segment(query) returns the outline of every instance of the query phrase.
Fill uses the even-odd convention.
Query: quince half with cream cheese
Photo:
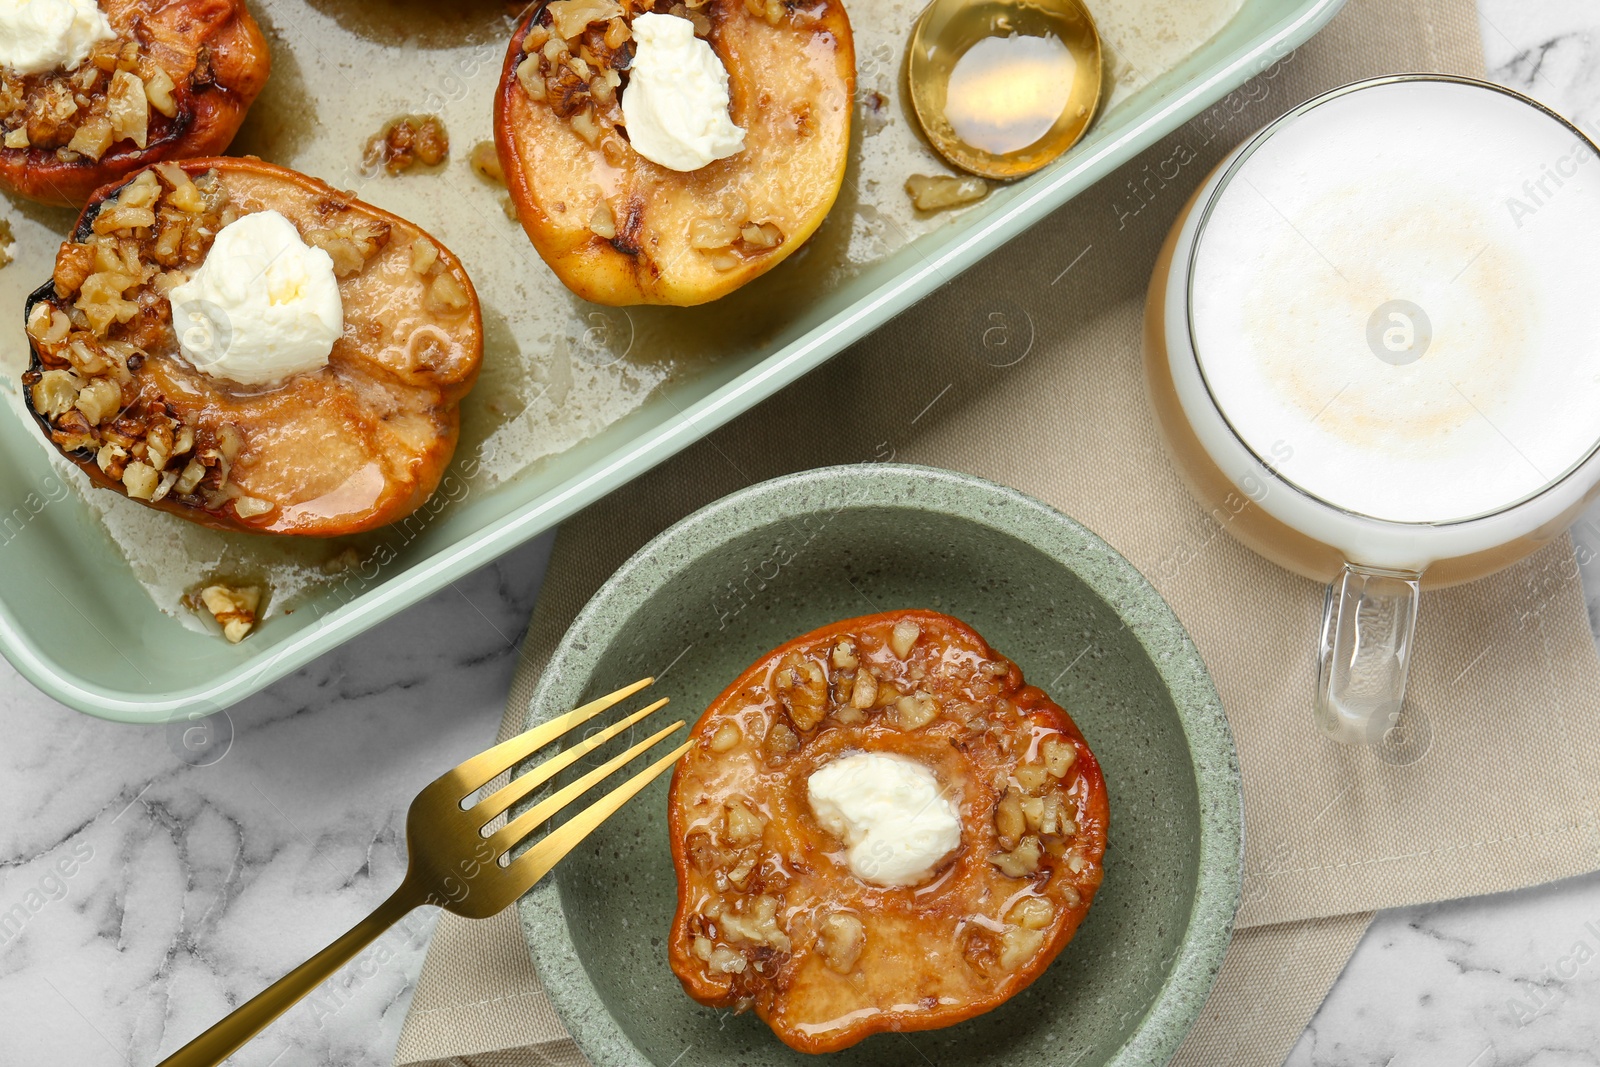
[[[0,53],[0,187],[36,201],[63,206],[81,206],[101,187],[155,161],[217,155],[226,150],[267,79],[271,63],[266,39],[241,0],[32,0],[33,25],[21,18]]]
[[[518,216],[542,258],[575,294],[600,304],[696,305],[724,296],[778,264],[802,245],[819,226],[837,198],[847,163],[855,66],[852,32],[841,0],[704,0],[693,6],[674,0],[557,0],[534,3],[512,36],[495,107],[497,151]]]
[[[478,300],[460,261],[419,227],[307,176],[252,158],[217,158],[155,165],[95,195],[57,255],[53,277],[31,295],[25,313],[34,362],[23,378],[27,401],[49,441],[100,486],[206,526],[222,529],[320,536],[354,533],[398,520],[423,504],[435,490],[458,442],[459,404],[477,377],[484,341]]]
[[[945,1028],[996,1008],[1034,981],[1072,940],[1102,881],[1109,815],[1105,779],[1083,736],[1063,709],[963,622],[938,612],[910,610],[841,621],[806,634],[764,655],[728,686],[699,720],[669,791],[669,830],[679,894],[668,947],[670,966],[689,995],[705,1005],[754,1011],[784,1043],[806,1054],[839,1051],[873,1034]]]

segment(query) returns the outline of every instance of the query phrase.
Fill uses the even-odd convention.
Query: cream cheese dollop
[[[0,0],[0,65],[19,74],[39,74],[58,69],[74,70],[85,61],[94,45],[112,39],[115,35],[105,14],[93,0]]]
[[[268,210],[245,215],[219,230],[204,261],[192,277],[169,290],[174,328],[183,356],[200,371],[244,385],[262,385],[326,366],[334,343],[343,332],[343,308],[331,258],[324,250],[306,245],[294,225],[279,212]]]
[[[881,886],[911,886],[926,881],[961,841],[961,823],[956,805],[946,796],[933,772],[918,761],[895,755],[868,752],[849,755],[826,764],[811,774],[807,782],[809,803],[818,823],[845,843],[848,866],[859,879]]]
[[[728,72],[708,42],[695,36],[692,22],[678,16],[646,13],[632,20],[631,33],[637,47],[621,102],[626,128],[631,146],[647,159],[677,172],[695,171],[716,160],[736,154],[744,148],[745,131],[733,123],[729,114],[730,98]]]

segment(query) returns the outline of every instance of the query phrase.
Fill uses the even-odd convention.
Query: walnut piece
[[[1001,939],[1001,948],[999,958],[1000,967],[1006,971],[1015,971],[1037,952],[1044,942],[1046,933],[1042,930],[1028,929],[1016,926],[1008,926]]]
[[[766,945],[782,952],[789,952],[793,943],[777,921],[779,902],[777,898],[769,895],[762,895],[748,900],[746,908],[743,912],[721,910],[715,918],[720,929],[731,941],[745,941],[760,945]]]
[[[778,698],[796,727],[802,732],[810,731],[827,715],[828,687],[826,674],[818,664],[791,652],[781,663],[774,675]]]
[[[799,749],[800,740],[793,730],[785,722],[777,721],[770,726],[764,745],[764,752],[767,762],[772,763],[779,762]]]
[[[754,812],[743,801],[733,801],[724,806],[724,831],[723,838],[726,843],[735,847],[741,847],[759,840],[766,826],[766,820]]]
[[[1037,896],[1029,896],[1021,899],[1013,906],[1007,917],[1009,922],[1030,930],[1043,930],[1053,923],[1056,911],[1048,898]]]
[[[1006,875],[1013,878],[1025,878],[1037,872],[1043,851],[1038,838],[1033,836],[1024,837],[1015,848],[1007,852],[994,853],[989,856],[989,861]]]
[[[895,623],[890,636],[889,645],[895,656],[901,659],[906,659],[921,633],[920,625],[911,619],[901,619]]]
[[[1026,829],[1025,818],[1020,795],[1014,790],[1009,789],[996,807],[995,820],[997,834],[1002,847],[1009,850],[1015,848]]]
[[[847,974],[854,969],[864,949],[866,938],[865,926],[857,916],[846,913],[836,912],[827,916],[820,925],[818,940],[818,948],[829,967],[838,973]]]
[[[234,586],[215,584],[205,587],[200,594],[200,601],[222,627],[225,638],[231,643],[239,643],[250,633],[255,625],[262,596],[262,589],[258,586]]]
[[[1059,737],[1049,737],[1041,747],[1041,753],[1044,757],[1046,770],[1053,777],[1062,780],[1071,769],[1077,760],[1077,748]]]
[[[724,753],[737,746],[742,741],[743,737],[740,727],[730,722],[721,725],[710,740],[710,746],[713,752]]]
[[[418,163],[428,166],[436,166],[445,160],[449,153],[449,137],[442,120],[435,115],[410,115],[393,120],[367,142],[363,160],[369,168],[376,169],[380,167],[392,175],[404,172]]]
[[[390,224],[378,220],[359,218],[353,221],[340,219],[327,226],[308,230],[304,235],[306,242],[327,252],[333,261],[335,274],[339,278],[349,277],[361,271],[369,260],[388,244],[391,234]],[[339,205],[329,205],[336,211]]]
[[[939,715],[939,703],[927,693],[918,692],[912,695],[902,696],[896,701],[897,724],[901,730],[908,731],[919,729],[934,720]]]

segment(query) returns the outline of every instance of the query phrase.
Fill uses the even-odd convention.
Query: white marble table
[[[88,1067],[149,1064],[346,929],[398,884],[404,809],[416,785],[486,744],[497,726],[519,636],[536,595],[549,542],[541,538],[229,712],[216,747],[196,758],[170,732],[114,726],[74,714],[43,697],[0,661],[0,914],[15,917],[0,929],[0,1067],[49,1063]],[[1295,1067],[1575,1065],[1600,1063],[1600,874],[1522,893],[1391,912],[1381,916],[1287,1062]],[[369,971],[345,973],[289,1014],[234,1060],[243,1066],[388,1065],[431,927],[431,916],[389,934]],[[1485,43],[1493,76],[1541,98],[1594,131],[1600,128],[1600,6],[1592,0],[1480,0]],[[1593,617],[1600,618],[1599,508],[1580,524]]]

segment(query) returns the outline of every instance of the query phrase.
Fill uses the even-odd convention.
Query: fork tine
[[[460,798],[469,795],[529,756],[535,751],[654,682],[651,676],[626,686],[499,744],[460,764],[444,777],[461,787]]]
[[[535,829],[599,782],[672,733],[684,726],[684,722],[680,720],[639,743],[559,790],[488,837],[495,856],[506,852]]]
[[[688,741],[569,820],[536,844],[526,853],[508,865],[506,873],[515,886],[515,895],[520,897],[582,841],[601,823],[677,761],[695,742]]]
[[[486,824],[556,774],[611,739],[669,703],[669,698],[662,698],[643,709],[628,716],[605,729],[544,762],[487,797],[471,809],[471,813],[481,819],[480,826]]]

